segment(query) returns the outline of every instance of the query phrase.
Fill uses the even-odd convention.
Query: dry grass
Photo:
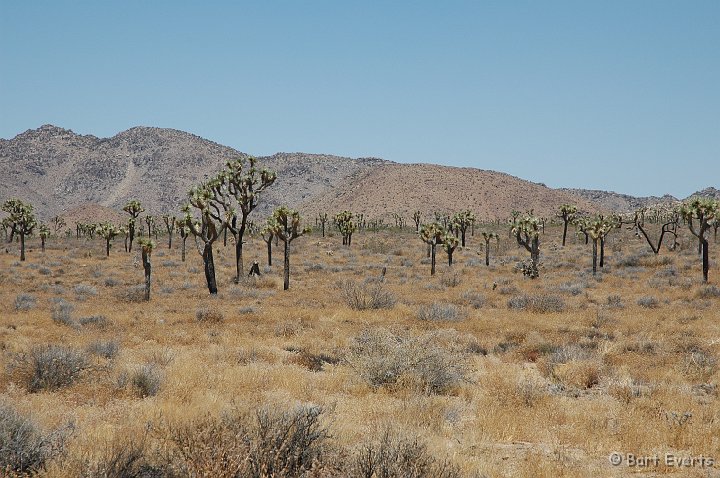
[[[624,229],[609,235],[605,270],[592,278],[590,248],[572,238],[564,249],[559,246],[560,228],[550,226],[542,240],[541,278],[530,281],[513,269],[527,254],[510,243],[502,228],[500,248],[493,247],[491,268],[478,261],[481,240],[468,234],[468,247],[455,253],[453,269],[430,278],[423,245],[411,232],[357,232],[351,250],[343,249],[337,236],[303,238],[293,243],[291,290],[281,291],[282,266],[274,266],[259,279],[234,284],[234,247],[217,245],[218,297],[208,297],[200,258],[190,246],[185,264],[178,249],[159,248],[153,269],[153,300],[138,301],[134,290],[144,277],[137,255],[124,253],[119,241],[105,260],[101,240],[50,239],[44,256],[33,238],[28,242],[28,260],[20,264],[12,248],[0,257],[0,392],[6,429],[24,429],[27,447],[41,476],[189,476],[220,476],[230,468],[248,466],[247,456],[257,457],[282,476],[367,476],[367,469],[385,468],[387,476],[619,476],[636,470],[610,466],[607,456],[614,451],[649,455],[712,456],[720,460],[719,379],[720,336],[717,244],[711,245],[711,284],[701,284],[699,260],[685,231],[681,240],[688,248],[655,256],[645,252],[647,245]],[[246,261],[264,261],[264,242],[252,238],[245,246]],[[660,468],[646,471],[687,476],[708,476],[700,470]],[[62,453],[49,437],[73,421],[74,432],[62,434]],[[418,469],[417,475],[404,475],[392,462]],[[19,468],[3,450],[1,467]],[[286,431],[298,440],[287,443],[273,439]],[[297,425],[303,416],[312,442]]]

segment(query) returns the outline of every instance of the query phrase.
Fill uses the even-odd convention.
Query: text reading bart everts
[[[701,455],[695,456],[685,456],[669,453],[662,455],[638,455],[630,453],[622,453],[614,452],[609,457],[610,463],[615,466],[622,466],[642,468],[653,468],[661,466],[677,468],[712,468],[717,464],[714,458]]]

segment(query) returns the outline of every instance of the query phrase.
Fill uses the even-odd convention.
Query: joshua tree
[[[32,205],[25,203],[18,199],[13,198],[5,201],[0,209],[8,214],[8,221],[11,225],[12,233],[18,234],[20,241],[20,246],[21,250],[20,257],[20,261],[25,261],[25,236],[31,234],[37,225],[37,221],[34,214]]]
[[[349,247],[351,244],[352,234],[357,230],[357,226],[353,219],[353,214],[349,211],[343,211],[335,215],[335,221],[340,232],[342,236],[343,240],[342,244]]]
[[[112,241],[117,235],[121,233],[121,230],[109,222],[105,222],[97,225],[96,228],[96,233],[104,239],[106,243],[106,256],[109,257],[110,250]]]
[[[560,206],[559,210],[555,215],[563,220],[563,229],[562,246],[564,247],[566,243],[566,239],[568,226],[569,223],[573,222],[574,219],[577,212],[577,206],[568,204],[564,204]]]
[[[56,216],[51,219],[51,222],[53,226],[53,231],[55,235],[57,235],[61,229],[65,227],[66,226],[66,222],[64,218],[60,216]]]
[[[298,212],[287,208],[283,206],[276,209],[268,220],[268,229],[284,242],[284,281],[283,289],[288,291],[289,285],[290,263],[290,243],[295,239],[311,231],[309,227],[301,228],[300,223],[301,218]]]
[[[436,246],[443,244],[446,237],[448,235],[446,230],[442,225],[437,222],[432,222],[434,223],[425,224],[421,226],[419,235],[421,240],[430,246],[431,268],[431,275],[435,275],[436,263]]]
[[[155,243],[149,238],[147,240],[143,239],[138,240],[141,247],[141,254],[144,271],[145,281],[145,300],[150,301],[151,276],[151,256],[152,252],[155,247]]]
[[[603,215],[599,215],[586,221],[584,232],[592,239],[593,275],[596,275],[597,269],[598,249],[598,245],[600,242],[604,246],[604,238],[612,229],[616,227],[616,223],[612,220],[607,219]],[[601,246],[602,251],[601,258],[601,262],[600,266],[603,267],[604,263],[604,247]]]
[[[485,241],[485,265],[488,266],[490,265],[490,241],[494,238],[498,242],[500,238],[498,234],[491,232],[484,231],[481,233]]]
[[[123,236],[124,238],[124,246],[125,252],[129,252],[128,251],[129,229],[128,226],[122,226],[118,228],[119,232],[119,234]]]
[[[128,213],[130,217],[128,221],[128,229],[129,239],[128,252],[132,252],[132,246],[135,235],[135,231],[136,221],[140,213],[144,212],[144,209],[141,204],[138,200],[131,200],[124,206],[123,210]]]
[[[260,233],[263,240],[267,246],[267,254],[268,266],[272,266],[272,242],[275,235],[273,231],[270,223],[268,223],[261,231]]]
[[[163,215],[162,218],[165,224],[166,229],[168,233],[168,249],[172,249],[172,242],[173,234],[175,230],[177,222],[177,218],[172,215]]]
[[[421,218],[421,214],[420,211],[415,211],[412,216],[412,218],[416,226],[416,233],[419,233],[420,229]]]
[[[534,215],[532,210],[522,216],[518,216],[510,220],[511,234],[515,236],[518,244],[522,246],[530,253],[531,257],[529,266],[523,267],[523,274],[533,279],[539,276],[539,258],[540,254],[539,249],[540,219]]]
[[[325,236],[325,226],[328,220],[328,214],[326,213],[322,213],[320,214],[319,214],[316,220],[321,225],[322,235],[323,239]]]
[[[194,236],[203,242],[202,254],[204,265],[205,276],[210,294],[217,294],[217,285],[215,273],[213,251],[213,244],[220,236],[235,213],[230,208],[222,213],[213,200],[214,196],[213,187],[206,183],[192,189],[189,194],[189,204],[183,208],[184,216],[182,225],[187,227]],[[190,211],[191,206],[199,212],[201,220],[195,220]]]
[[[453,234],[449,232],[447,232],[443,240],[442,246],[447,254],[448,258],[448,265],[451,266],[453,265],[453,254],[459,243],[459,239]]]
[[[39,234],[38,234],[41,240],[41,250],[44,254],[45,250],[45,243],[50,234],[50,229],[45,223],[39,225],[38,230]]]
[[[691,233],[698,239],[702,253],[702,259],[703,281],[708,282],[709,264],[709,250],[708,239],[704,236],[711,226],[712,221],[716,219],[720,214],[720,204],[717,200],[708,198],[695,198],[683,204],[680,208],[680,215],[687,223]]]
[[[455,214],[452,219],[452,223],[456,230],[460,232],[461,246],[465,248],[466,242],[466,233],[467,229],[475,220],[475,215],[470,210],[466,210]]]

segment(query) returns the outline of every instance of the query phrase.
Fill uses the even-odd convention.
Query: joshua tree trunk
[[[568,221],[564,221],[562,243],[563,248],[566,244],[566,240],[568,225]]]
[[[592,265],[593,275],[596,275],[597,269],[597,263],[598,243],[598,239],[594,239],[593,242],[592,249],[593,267]]]
[[[227,228],[226,228],[223,233],[223,246],[226,247],[227,245]]]
[[[151,276],[151,264],[149,256],[146,251],[143,250],[142,254],[142,258],[145,277],[145,300],[148,301],[150,300]]]
[[[604,257],[605,241],[604,237],[600,237],[600,252],[599,267],[602,268],[604,267]]]
[[[185,235],[182,239],[181,254],[181,258],[182,262],[185,262],[186,256],[186,243],[187,235]]]
[[[702,244],[702,260],[703,276],[703,280],[706,284],[708,282],[709,262],[709,250],[708,252],[709,247],[707,239],[703,239]]]
[[[168,249],[172,249],[172,247],[173,231],[169,232],[169,236]]]
[[[45,250],[45,241],[46,241],[45,237],[41,237],[41,250],[44,254]]]
[[[431,244],[431,275],[435,275],[436,265],[436,246],[435,244]]]
[[[107,238],[106,241],[106,257],[109,257],[110,250],[111,244],[110,245],[111,241],[110,238]]]
[[[268,266],[272,266],[272,240],[268,241],[267,242],[267,250]]]
[[[127,249],[128,252],[132,252],[132,246],[134,238],[135,230],[134,225],[130,225],[129,228],[129,245]]]
[[[451,266],[453,265],[453,252],[448,252],[448,265]]]
[[[289,287],[290,262],[290,251],[289,249],[290,245],[289,241],[285,240],[284,243],[284,278],[283,289],[288,291]]]
[[[25,253],[25,234],[21,231],[19,234],[20,238],[21,254],[20,258],[21,262],[26,260]]]
[[[466,231],[465,229],[461,229],[460,231],[461,239],[461,246],[464,248],[466,245]]]
[[[203,254],[204,268],[207,284],[210,294],[217,294],[217,287],[215,275],[214,263],[212,246],[211,242],[204,245]]]
[[[485,254],[485,265],[488,266],[490,265],[490,250],[489,241],[486,241]]]

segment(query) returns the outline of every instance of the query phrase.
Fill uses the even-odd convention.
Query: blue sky
[[[374,156],[400,162],[423,162],[498,170],[555,187],[599,188],[640,195],[671,193],[683,197],[708,185],[720,186],[720,1],[441,1],[259,1],[255,2],[123,1],[40,1],[0,0],[0,138],[10,138],[23,131],[49,123],[106,138],[137,124],[181,129],[256,155],[298,151],[354,156]]]

